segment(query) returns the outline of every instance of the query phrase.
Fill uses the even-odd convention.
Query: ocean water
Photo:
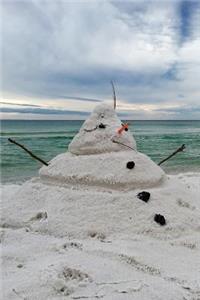
[[[37,155],[47,161],[59,154],[67,151],[68,145],[81,126],[84,121],[36,121],[14,120],[3,120],[1,123],[1,183],[19,183],[37,175],[41,164],[32,158],[24,151],[15,145],[7,141],[9,137],[24,145]],[[157,163],[161,160],[166,157],[184,143],[186,146],[186,150],[178,154],[161,166],[168,173],[174,173],[195,171],[200,172],[200,121],[129,121],[129,127],[135,138],[137,143],[138,150],[150,156],[152,160]]]

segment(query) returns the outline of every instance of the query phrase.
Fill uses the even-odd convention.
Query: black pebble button
[[[130,161],[126,163],[128,164],[126,165],[128,169],[133,169],[135,165],[134,161]]]
[[[141,200],[145,202],[149,202],[148,201],[150,198],[150,193],[145,191],[138,193],[137,197]]]
[[[158,223],[163,226],[164,225],[166,224],[166,221],[164,216],[159,214],[155,214],[154,219],[154,221]]]

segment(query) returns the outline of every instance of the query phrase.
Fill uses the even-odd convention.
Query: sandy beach
[[[200,299],[199,272],[200,268],[199,253],[200,248],[199,231],[199,212],[200,206],[199,197],[200,173],[169,176],[166,187],[150,189],[151,199],[147,204],[136,197],[137,190],[128,192],[93,190],[87,188],[78,190],[65,187],[53,187],[40,183],[35,179],[20,186],[5,186],[2,191],[3,200],[2,211],[2,230],[1,235],[3,266],[2,279],[3,299],[144,299]],[[153,213],[162,213],[166,218],[167,222],[166,226],[161,226],[153,221]],[[35,194],[34,203],[29,201],[30,186],[35,186]]]
[[[58,155],[46,166],[41,167],[38,176],[20,185],[2,185],[1,242],[2,246],[2,291],[3,299],[25,299],[29,300],[58,299],[137,299],[200,300],[200,262],[199,258],[200,242],[199,235],[200,229],[199,216],[200,172],[168,175],[145,155],[137,151],[133,136],[128,132],[119,133],[116,129],[121,123],[112,107],[99,105],[85,122],[69,146],[69,152]],[[139,197],[139,192],[149,192],[149,198],[145,200]],[[162,222],[155,218],[156,215],[162,218]],[[124,147],[123,142],[131,148]]]

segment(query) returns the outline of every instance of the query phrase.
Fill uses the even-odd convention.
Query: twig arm
[[[111,81],[111,82],[113,93],[114,107],[115,110],[116,108],[116,96],[114,84],[112,80]]]
[[[185,144],[184,144],[180,147],[170,155],[166,158],[159,162],[158,165],[160,165],[171,158],[172,157],[178,153],[183,151],[186,147],[185,148]]]
[[[10,138],[8,138],[8,141],[18,146],[28,153],[31,157],[39,161],[43,164],[47,166],[48,166],[48,163],[46,162],[45,161],[34,154],[23,145],[17,142]]]

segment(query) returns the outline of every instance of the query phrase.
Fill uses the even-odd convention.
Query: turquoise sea
[[[66,151],[69,143],[78,131],[83,121],[38,121],[16,120],[3,120],[1,123],[1,183],[12,183],[21,182],[36,175],[41,164],[33,159],[24,151],[15,145],[7,141],[9,137],[28,147],[35,154],[47,161],[51,160],[56,155]],[[138,150],[150,156],[156,163],[170,154],[182,144],[186,144],[186,150],[163,164],[162,167],[167,173],[174,173],[196,171],[200,172],[200,121],[129,121],[131,131],[136,139]]]

